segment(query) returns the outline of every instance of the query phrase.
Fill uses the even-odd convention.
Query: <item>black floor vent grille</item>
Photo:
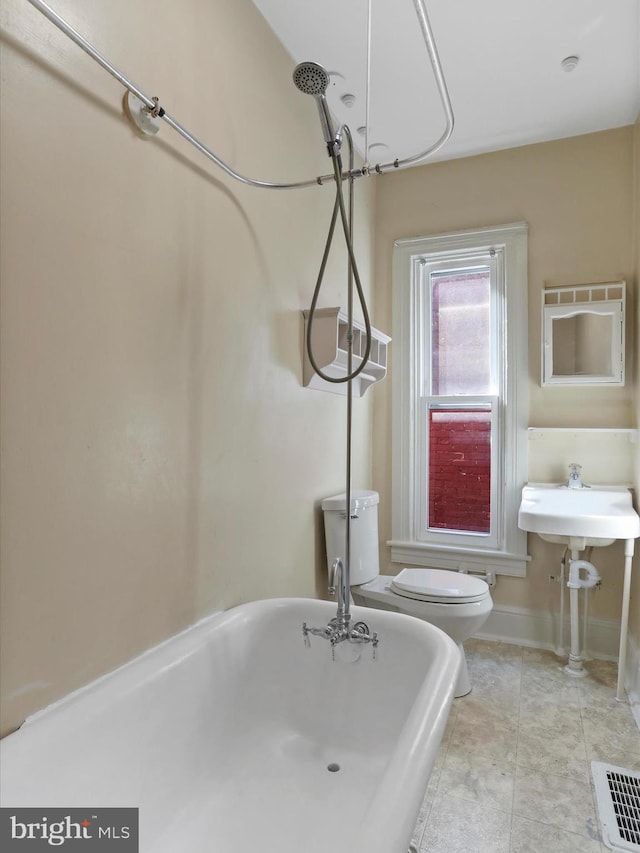
[[[600,819],[603,830],[603,840],[612,850],[627,853],[640,853],[640,773],[595,761],[591,764]]]

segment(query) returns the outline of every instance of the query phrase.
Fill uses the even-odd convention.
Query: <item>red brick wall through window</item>
[[[428,527],[482,533],[490,533],[491,463],[491,414],[489,410],[448,410],[438,409],[430,411],[429,450],[429,488]]]

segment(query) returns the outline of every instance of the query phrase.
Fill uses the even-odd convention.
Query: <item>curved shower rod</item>
[[[231,177],[245,184],[259,188],[276,189],[291,189],[304,188],[335,180],[335,174],[322,175],[310,180],[292,183],[275,183],[256,180],[245,176],[235,171],[166,112],[158,103],[158,99],[149,97],[111,63],[43,0],[27,0],[32,5],[142,102],[156,116],[163,119],[184,138]],[[391,170],[413,165],[440,149],[450,137],[453,130],[454,117],[445,81],[427,14],[424,0],[413,0],[427,50],[433,69],[439,94],[446,118],[446,126],[442,135],[433,145],[413,156],[343,173],[343,179],[360,177],[374,172],[378,174]]]

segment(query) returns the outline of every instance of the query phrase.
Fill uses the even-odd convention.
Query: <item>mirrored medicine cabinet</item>
[[[545,287],[543,294],[542,319],[542,386],[622,386],[625,380],[625,281],[610,282],[568,287]]]

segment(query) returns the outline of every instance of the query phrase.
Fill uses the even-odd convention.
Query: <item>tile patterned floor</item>
[[[589,762],[597,760],[640,771],[640,731],[628,706],[615,701],[617,670],[614,662],[588,661],[589,677],[577,680],[563,674],[562,663],[553,653],[494,642],[471,640],[465,646],[473,690],[468,696],[455,700],[411,843],[418,853],[604,853],[609,849],[601,841]]]

